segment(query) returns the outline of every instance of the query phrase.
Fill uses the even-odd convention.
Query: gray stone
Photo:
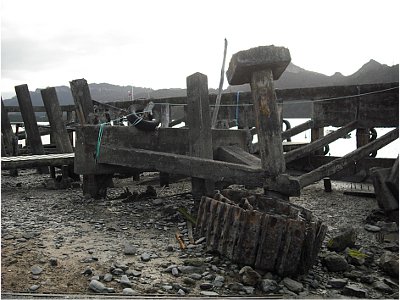
[[[357,234],[355,229],[353,228],[342,228],[339,234],[338,234],[327,242],[327,249],[338,252],[345,250],[347,247],[351,247],[350,248],[354,246],[357,238]]]
[[[364,229],[370,232],[377,232],[381,231],[381,228],[380,227],[369,224],[366,224],[364,227]]]
[[[274,280],[270,279],[262,279],[260,283],[261,290],[266,293],[272,293],[278,291],[279,289],[278,283]]]
[[[100,276],[98,275],[94,275],[96,276],[93,276],[89,279],[92,280],[100,280]]]
[[[187,266],[178,266],[178,270],[182,273],[185,274],[195,273],[199,273],[200,274],[204,272],[205,268],[203,265],[203,267]]]
[[[169,285],[164,285],[163,284],[162,289],[168,292],[169,291],[173,290],[173,286]]]
[[[177,295],[182,296],[186,295],[185,291],[181,289],[180,288],[177,292]]]
[[[390,222],[378,221],[377,224],[383,231],[390,232],[398,232],[398,224],[397,226],[396,222]]]
[[[244,285],[241,283],[237,282],[233,282],[228,285],[228,289],[232,290],[233,291],[243,291],[244,289]]]
[[[127,275],[122,275],[120,281],[121,284],[126,287],[131,287],[132,285],[132,284],[129,279]]]
[[[188,275],[189,277],[190,278],[196,280],[200,280],[202,277],[202,275],[197,273],[193,273]]]
[[[131,288],[124,288],[122,292],[123,295],[138,295],[139,293]]]
[[[107,292],[110,293],[115,293],[115,289],[113,288],[107,288]]]
[[[92,270],[89,266],[85,268],[85,270],[80,274],[86,275],[90,275],[94,272]]]
[[[342,295],[355,297],[362,298],[367,298],[368,294],[366,290],[359,287],[355,285],[350,284],[346,286],[345,286],[342,291]]]
[[[167,244],[166,251],[171,252],[175,251],[174,250],[174,245],[170,245],[172,244],[168,245]]]
[[[124,254],[127,255],[134,255],[136,254],[137,250],[136,246],[135,246],[131,244],[125,244],[124,250]]]
[[[210,290],[214,288],[212,287],[214,287],[212,283],[208,282],[204,282],[200,284],[200,289],[203,290]]]
[[[109,273],[106,273],[103,278],[103,279],[105,282],[109,282],[112,281],[113,277],[113,275]]]
[[[213,285],[218,288],[223,286],[224,284],[225,278],[223,276],[219,275],[218,275],[214,278]]]
[[[57,266],[58,264],[58,260],[55,258],[50,258],[49,262],[51,266]]]
[[[151,259],[151,255],[147,253],[143,253],[141,256],[141,260],[145,262],[149,261]]]
[[[89,288],[93,291],[99,293],[107,293],[108,291],[104,284],[96,280],[92,280],[89,285]]]
[[[372,285],[374,289],[387,293],[393,293],[393,289],[388,285],[382,281],[375,281]]]
[[[204,296],[208,296],[210,297],[214,296],[218,296],[220,295],[216,292],[212,291],[202,291],[201,290],[200,295]]]
[[[36,284],[32,285],[29,289],[31,291],[37,291],[35,290],[39,289],[40,285],[37,285]]]
[[[156,206],[159,206],[163,204],[163,200],[159,198],[154,199],[152,200],[152,204]]]
[[[116,263],[113,263],[113,267],[115,268],[119,268],[123,270],[124,271],[128,270],[129,269],[129,265],[128,267],[125,263],[118,262],[114,262]]]
[[[348,280],[347,279],[337,278],[332,278],[328,280],[328,285],[333,286],[331,287],[339,289],[344,287],[348,282]]]
[[[303,284],[288,277],[287,277],[282,280],[283,284],[291,291],[295,293],[299,293],[299,292],[303,291]]]
[[[381,256],[379,261],[379,265],[385,272],[391,276],[396,277],[400,276],[399,275],[399,261],[398,256],[391,252],[385,251],[382,256]]]
[[[347,270],[349,266],[345,258],[335,253],[331,253],[327,255],[326,255],[323,261],[325,263],[324,264],[330,272],[340,272],[345,271]]]
[[[183,277],[183,283],[187,284],[188,285],[192,286],[196,285],[196,281],[194,279],[187,277]]]
[[[40,275],[43,271],[43,269],[39,266],[36,265],[31,268],[31,273],[34,275]]]
[[[200,267],[204,265],[204,261],[203,259],[191,258],[189,259],[185,259],[183,262],[185,266],[191,266]]]
[[[243,276],[242,277],[242,283],[245,285],[249,286],[253,286],[257,285],[258,281],[261,279],[261,275],[250,267],[251,266],[245,266],[239,271],[239,275]]]
[[[110,272],[114,275],[120,275],[124,274],[124,270],[123,270],[119,268],[116,268],[114,269]]]
[[[173,276],[177,277],[178,275],[179,277],[179,272],[177,268],[172,268],[171,272]]]
[[[244,286],[243,288],[246,294],[250,295],[254,293],[255,288],[251,286]]]

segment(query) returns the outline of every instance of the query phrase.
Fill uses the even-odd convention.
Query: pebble
[[[346,279],[337,278],[333,278],[328,281],[328,285],[332,286],[333,288],[337,288],[339,289],[344,287],[348,282],[348,280]]]
[[[114,269],[110,272],[114,275],[120,275],[124,274],[124,271],[120,268],[116,268]]]
[[[57,266],[58,264],[58,260],[55,258],[50,258],[49,262],[51,266]]]
[[[131,288],[124,288],[122,292],[123,295],[138,295],[139,293]]]
[[[349,266],[345,258],[335,253],[330,253],[325,257],[323,261],[328,270],[332,272],[339,272],[346,271],[349,267]]]
[[[261,278],[261,275],[250,267],[251,266],[245,266],[239,271],[239,275],[242,275],[242,281],[244,285],[251,286],[255,286]]]
[[[147,262],[151,259],[151,255],[147,253],[143,253],[141,256],[141,260],[145,262]]]
[[[179,272],[177,268],[172,268],[171,272],[173,276],[177,276],[175,277],[179,276]]]
[[[182,296],[186,295],[185,291],[181,289],[180,288],[177,292],[177,295]]]
[[[260,283],[261,289],[263,292],[268,293],[275,292],[280,289],[279,288],[278,284],[275,280],[269,279],[262,279]]]
[[[206,239],[205,237],[202,237],[197,240],[195,242],[196,245],[203,243]]]
[[[37,284],[33,285],[28,289],[31,291],[37,291],[35,290],[39,289],[40,285],[35,285]]]
[[[210,290],[214,288],[212,287],[214,287],[212,283],[206,282],[204,282],[200,284],[200,289],[203,290]]]
[[[39,266],[36,265],[31,268],[31,273],[34,275],[38,275],[42,273],[43,269]]]
[[[304,290],[303,284],[288,277],[285,277],[282,282],[286,287],[286,288],[295,293],[299,293]]]
[[[244,286],[243,288],[246,293],[246,294],[250,295],[254,293],[255,288],[251,286]]]
[[[188,277],[183,277],[183,283],[184,283],[188,285],[192,286],[196,285],[196,281],[195,280]]]
[[[346,296],[351,296],[361,298],[367,298],[368,295],[366,290],[359,287],[355,285],[350,284],[346,286],[345,286],[342,291],[342,294]]]
[[[134,245],[130,244],[125,244],[124,250],[124,254],[127,255],[135,255],[137,251],[137,249]]]
[[[103,278],[103,279],[105,282],[109,282],[112,281],[113,277],[113,275],[109,273],[106,273]]]
[[[100,282],[96,280],[92,280],[89,285],[89,288],[93,291],[99,293],[109,292],[108,291],[108,290],[103,283]]]
[[[228,285],[228,289],[234,291],[242,291],[244,289],[244,285],[241,283],[235,282],[233,282]]]
[[[393,293],[393,289],[388,285],[382,281],[377,281],[372,284],[372,285],[374,289],[385,292],[386,293]]]
[[[370,232],[377,232],[381,231],[381,228],[380,227],[369,224],[366,224],[364,227],[364,229]]]
[[[194,280],[200,280],[202,277],[202,275],[197,273],[191,273],[193,274],[189,274],[188,277]]]
[[[127,275],[122,275],[120,280],[120,284],[124,285],[122,286],[131,287],[132,285],[132,284],[129,279]]]

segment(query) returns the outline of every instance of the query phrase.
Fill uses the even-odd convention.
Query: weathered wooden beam
[[[53,136],[54,142],[57,148],[60,153],[72,153],[73,149],[70,141],[66,127],[62,119],[62,112],[59,103],[55,87],[48,87],[50,88],[42,89],[41,92],[42,98],[45,106],[48,118]]]
[[[261,168],[261,159],[245,151],[241,148],[237,146],[223,146],[218,148],[217,153],[217,159],[222,161],[240,164],[242,164],[254,167]]]
[[[4,145],[5,155],[10,156],[14,156],[18,155],[18,140],[15,135],[12,129],[12,128],[8,115],[8,113],[4,105],[2,98],[1,99],[1,123],[2,141],[4,144],[2,142],[2,148]],[[10,171],[10,175],[13,176],[18,176],[18,171],[17,169],[13,169],[11,170]]]
[[[78,79],[70,82],[70,86],[72,95],[75,103],[76,113],[79,120],[81,124],[86,124],[90,123],[89,115],[94,112],[93,102],[91,97],[89,87],[85,79]]]
[[[396,128],[383,136],[374,141],[373,141],[366,145],[353,151],[346,155],[303,175],[298,178],[301,187],[307,186],[325,177],[329,177],[334,174],[343,169],[347,166],[353,164],[357,161],[364,157],[368,156],[371,152],[375,151],[383,147],[393,141],[397,139],[399,134],[399,130],[400,129]]]
[[[213,159],[213,155],[211,121],[209,108],[208,87],[208,80],[206,75],[199,73],[195,73],[187,78],[187,119],[186,121],[189,128],[189,154],[194,157]],[[214,192],[214,182],[208,181],[194,177],[192,180],[192,194],[199,205],[200,198],[205,195],[212,195]]]
[[[284,140],[296,135],[307,130],[312,128],[314,123],[312,120],[308,120],[310,121],[306,121],[306,122],[292,128],[282,132],[282,140]]]
[[[176,174],[180,174],[188,176],[216,181],[226,181],[256,186],[260,186],[264,181],[264,173],[262,169],[239,164],[230,163],[201,158],[162,152],[139,149],[118,148],[104,145],[101,152],[98,160],[99,164],[108,164],[133,168],[154,169],[162,172],[166,172]]]
[[[15,86],[15,90],[21,111],[21,113],[25,126],[25,130],[27,134],[27,142],[33,154],[37,154],[41,155],[44,154],[44,150],[38,128],[36,118],[34,113],[31,99],[28,87],[25,83],[24,85]],[[40,167],[37,172],[44,174],[48,174],[50,170],[46,167]]]
[[[3,157],[1,159],[1,169],[26,168],[31,168],[47,166],[56,166],[69,165],[73,165],[74,161],[74,153],[68,153],[64,154],[57,154],[37,155],[25,156]]]
[[[287,152],[284,156],[286,163],[308,155],[317,150],[323,147],[344,136],[350,132],[357,128],[357,121],[353,121],[345,126],[331,133],[326,136],[308,144],[298,149]]]

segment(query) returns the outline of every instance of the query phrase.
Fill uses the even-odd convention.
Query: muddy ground
[[[328,225],[328,232],[317,262],[309,274],[291,278],[301,285],[300,290],[288,286],[279,276],[258,270],[262,278],[275,281],[278,287],[272,292],[262,287],[260,281],[252,286],[244,285],[239,271],[243,267],[215,254],[206,253],[203,249],[204,244],[194,230],[194,239],[198,242],[195,246],[188,243],[186,221],[176,208],[183,207],[190,211],[194,205],[190,192],[190,181],[182,179],[165,188],[159,187],[157,173],[143,173],[139,181],[134,181],[130,178],[114,178],[114,187],[108,189],[107,199],[96,200],[84,197],[79,186],[63,190],[46,189],[44,182],[49,179],[49,175],[38,175],[34,169],[20,170],[18,177],[10,177],[8,171],[3,170],[1,179],[1,288],[3,296],[9,293],[51,293],[94,294],[88,285],[94,279],[102,283],[112,292],[121,294],[125,288],[132,287],[127,293],[138,295],[165,295],[264,296],[276,293],[284,298],[398,298],[398,278],[382,269],[379,258],[387,251],[398,257],[398,231],[387,228],[389,223],[380,223],[382,228],[379,232],[372,232],[365,229],[367,217],[378,208],[374,198],[347,196],[342,193],[347,190],[373,192],[372,185],[332,182],[333,192],[325,192],[321,181],[304,189],[301,197],[292,197],[290,201],[308,208]],[[369,254],[369,261],[360,265],[349,264],[346,271],[331,272],[324,264],[323,259],[329,252],[326,247],[327,241],[336,235],[341,227],[354,228],[357,233],[356,248]],[[158,196],[131,202],[120,196],[126,191],[144,192],[149,184],[156,189]],[[332,279],[342,280],[346,286],[358,287],[363,292],[352,294],[343,287],[333,286]],[[183,236],[189,249],[181,250],[175,236],[178,231]],[[121,277],[127,275],[129,283],[121,284]],[[215,284],[216,277],[223,283]],[[368,222],[376,226],[376,220]],[[171,271],[175,266],[179,271]]]

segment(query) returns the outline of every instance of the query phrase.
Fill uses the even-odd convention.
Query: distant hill
[[[371,60],[362,66],[358,71],[351,75],[345,76],[338,72],[331,76],[329,76],[319,73],[306,70],[291,63],[289,65],[279,80],[275,82],[275,87],[281,89],[311,87],[343,85],[396,82],[399,82],[399,65],[388,66],[371,59]],[[105,83],[90,83],[89,88],[93,99],[102,102],[130,100],[131,86],[122,86]],[[133,87],[133,94],[135,98],[161,98],[186,96],[186,89],[181,89],[177,88],[154,90],[150,88],[140,87]],[[63,105],[73,104],[72,96],[69,87],[65,86],[58,86],[56,89],[60,104]],[[39,89],[31,92],[31,98],[34,106],[39,106],[43,105]],[[224,92],[250,91],[250,86],[247,84],[238,86],[229,86]],[[5,105],[18,105],[17,97],[3,100]],[[217,93],[217,89],[209,89],[210,94]]]

